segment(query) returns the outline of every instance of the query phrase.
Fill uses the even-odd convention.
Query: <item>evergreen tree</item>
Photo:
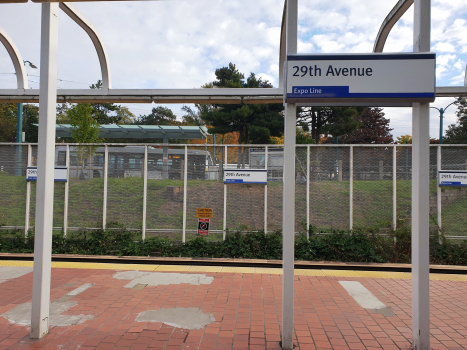
[[[457,119],[457,123],[449,125],[447,130],[445,134],[444,141],[445,143],[458,144],[467,144],[467,103],[465,99],[460,96],[455,103],[458,109],[456,113]]]
[[[356,121],[360,123],[361,126],[353,132],[339,137],[339,143],[346,144],[389,144],[394,142],[393,135],[389,132],[392,130],[389,126],[390,119],[385,119],[383,109],[379,108],[366,108],[364,112],[356,117]]]

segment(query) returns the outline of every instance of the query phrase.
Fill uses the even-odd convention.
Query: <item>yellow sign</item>
[[[213,218],[213,213],[212,208],[197,208],[197,218]]]

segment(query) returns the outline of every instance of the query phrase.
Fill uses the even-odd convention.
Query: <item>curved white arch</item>
[[[405,13],[410,7],[413,4],[414,0],[399,0],[392,10],[389,13],[383,22],[377,35],[374,46],[373,53],[382,52],[386,41],[389,34],[395,24]]]
[[[93,25],[72,3],[68,2],[61,2],[59,6],[65,13],[81,27],[84,29],[91,39],[97,52],[100,64],[102,77],[102,89],[111,89],[111,77],[109,65],[107,55],[101,39],[96,29]]]
[[[22,58],[18,49],[4,29],[0,27],[0,42],[2,42],[10,56],[13,63],[17,79],[17,89],[28,89],[27,73],[26,72]]]

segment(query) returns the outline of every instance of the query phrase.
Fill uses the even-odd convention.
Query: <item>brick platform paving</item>
[[[186,283],[169,285],[147,286],[139,290],[125,287],[129,280],[114,279],[115,270],[52,268],[51,300],[56,300],[86,283],[93,283],[92,287],[69,299],[78,303],[63,314],[70,315],[91,315],[92,318],[79,325],[50,327],[50,333],[40,340],[29,340],[30,327],[11,323],[6,318],[0,316],[0,349],[30,349],[34,348],[63,350],[152,349],[178,350],[183,349],[280,349],[281,301],[281,275],[252,273],[204,273],[214,278],[212,284],[191,285]],[[339,277],[336,272],[337,277],[321,276],[295,276],[295,342],[298,349],[387,349],[411,349],[411,281],[406,279],[380,278]],[[431,282],[431,345],[433,349],[467,349],[467,281],[436,280]],[[156,322],[136,322],[136,318],[142,311],[175,308],[199,308],[205,313],[212,313],[217,321],[199,330],[182,329]],[[0,283],[0,315],[13,309],[20,304],[31,301],[32,273]],[[379,300],[392,309],[393,314],[388,316],[361,307],[338,282],[346,280],[358,281],[375,295]]]

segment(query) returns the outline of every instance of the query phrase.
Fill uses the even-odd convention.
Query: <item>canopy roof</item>
[[[140,138],[163,139],[204,139],[208,134],[206,126],[182,126],[150,125],[100,125],[100,133],[99,137],[104,138]],[[56,124],[56,137],[71,137],[72,126],[69,124]]]

